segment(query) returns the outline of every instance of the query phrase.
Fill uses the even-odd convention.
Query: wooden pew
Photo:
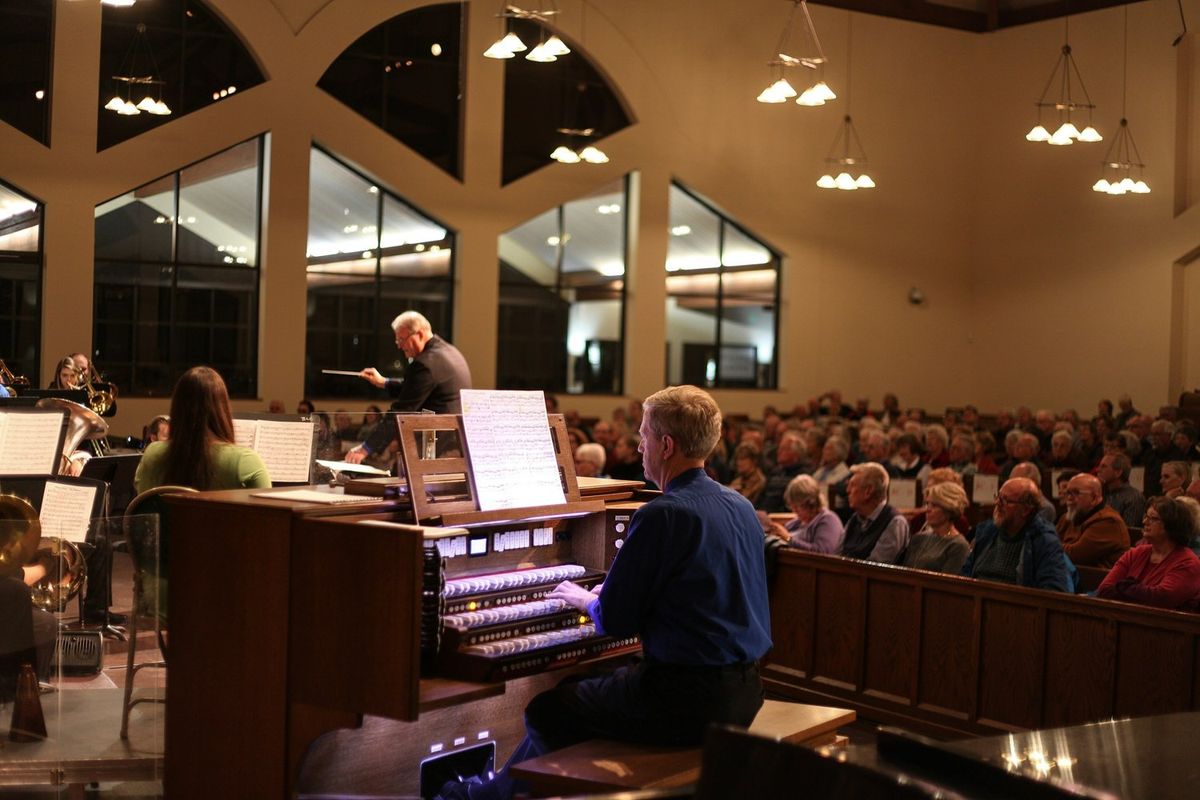
[[[1116,716],[1138,716],[1200,709],[1200,616],[982,581],[787,549],[781,552],[771,598],[773,649],[763,673],[769,691],[806,702],[855,707],[862,716],[947,738],[1086,723]]]

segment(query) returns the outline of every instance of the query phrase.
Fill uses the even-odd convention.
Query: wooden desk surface
[[[130,719],[130,738],[124,742],[119,736],[123,696],[122,689],[60,690],[41,697],[49,739],[37,742],[15,743],[8,740],[7,730],[11,715],[11,705],[5,706],[0,725],[0,785],[74,784],[134,780],[147,781],[161,779],[163,767],[163,706],[155,704],[141,704],[133,709]],[[138,696],[144,696],[145,690],[138,690]]]
[[[672,788],[695,783],[699,777],[701,749],[651,746],[604,740],[593,740],[514,765],[513,776],[529,781],[538,793],[572,793],[647,788]],[[855,720],[856,713],[849,709],[793,703],[768,702],[750,727],[751,732],[775,738],[784,720],[789,733],[782,740],[798,744],[822,740],[838,728]]]

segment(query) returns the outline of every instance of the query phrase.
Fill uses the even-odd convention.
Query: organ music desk
[[[417,502],[368,498],[330,506],[271,498],[257,489],[180,495],[167,498],[171,542],[168,697],[165,790],[169,798],[290,797],[297,792],[416,793],[420,761],[494,740],[500,762],[523,735],[521,710],[529,699],[574,669],[637,650],[637,643],[590,637],[583,620],[561,611],[545,619],[521,619],[540,593],[563,577],[601,581],[639,499],[630,481],[588,486],[602,501],[582,497],[562,447],[568,501],[560,505],[492,511],[438,509],[435,519]],[[408,459],[410,445],[400,424],[409,484],[416,496],[431,467]],[[496,617],[517,617],[515,639],[496,641]],[[440,656],[433,653],[440,616],[448,623]],[[443,469],[465,468],[461,459],[440,459]],[[539,575],[528,571],[549,567],[566,571]],[[556,433],[566,440],[560,416]]]

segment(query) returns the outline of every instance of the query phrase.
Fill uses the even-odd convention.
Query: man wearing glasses
[[[1071,478],[1063,495],[1067,511],[1058,523],[1057,530],[1067,556],[1077,565],[1111,568],[1130,546],[1130,539],[1127,527],[1120,514],[1105,504],[1101,483],[1095,476],[1084,473]]]
[[[1038,515],[1041,494],[1035,483],[1025,478],[1012,478],[1004,483],[998,493],[992,519],[979,526],[972,551],[963,566],[962,574],[969,577],[1055,591],[1069,592],[1071,587],[1066,559],[1059,539],[1054,529]]]
[[[399,315],[392,322],[396,346],[410,360],[403,379],[386,378],[374,367],[363,369],[358,375],[378,388],[386,388],[395,398],[389,409],[394,412],[415,412],[427,409],[439,414],[452,414],[461,412],[460,390],[472,388],[470,370],[460,351],[432,331],[429,321],[420,313],[409,310]],[[383,417],[362,445],[351,449],[344,458],[350,463],[361,463],[367,456],[385,450],[398,434],[395,422],[389,417]]]

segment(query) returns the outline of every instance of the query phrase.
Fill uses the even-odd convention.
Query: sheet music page
[[[487,510],[564,503],[565,499],[545,408],[544,394],[540,391],[464,390],[460,391],[464,428],[480,509]]]
[[[912,479],[896,479],[889,482],[889,503],[898,509],[908,509],[917,507],[916,480]]]
[[[255,440],[258,429],[258,421],[233,418],[232,422],[234,430],[234,443],[239,446],[255,449]]]
[[[1131,468],[1128,481],[1128,483],[1140,492],[1144,493],[1145,479],[1145,466],[1136,466]]]
[[[264,461],[273,483],[308,483],[312,461],[314,422],[279,422],[258,420],[254,449]]]
[[[989,506],[994,505],[996,496],[999,486],[998,476],[994,475],[977,474],[973,478],[972,502],[976,504]]]
[[[59,412],[41,413],[0,413],[0,475],[54,474],[62,457],[58,449],[59,434],[62,428],[63,415]]]
[[[1051,470],[1051,491],[1053,499],[1057,499],[1060,497],[1059,490],[1059,479],[1064,470],[1059,468],[1055,468]]]
[[[55,536],[77,543],[84,541],[87,534],[97,490],[96,486],[83,486],[47,481],[39,515],[42,526],[43,535]]]

